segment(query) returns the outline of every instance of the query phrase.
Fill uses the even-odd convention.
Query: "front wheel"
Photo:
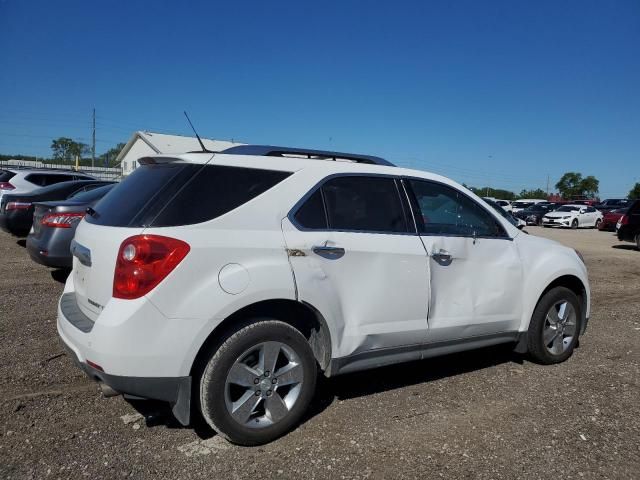
[[[267,319],[257,321],[243,328],[228,338],[212,356],[205,368],[200,381],[200,406],[203,417],[212,428],[232,442],[242,445],[260,445],[274,440],[295,427],[307,409],[314,393],[317,374],[315,359],[306,338],[297,330],[282,321]]]
[[[527,338],[528,344],[528,351],[533,360],[542,364],[550,364],[559,363],[570,357],[577,343],[580,329],[581,309],[580,301],[574,292],[564,287],[556,287],[544,294],[535,309],[529,326]]]
[[[572,230],[573,229],[577,229],[579,225],[578,220],[576,219],[574,219],[571,225]]]

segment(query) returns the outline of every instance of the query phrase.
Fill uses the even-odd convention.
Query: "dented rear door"
[[[366,231],[366,215],[376,215],[378,219],[391,214],[382,212],[397,201],[394,180],[389,177],[390,184],[374,181],[362,188],[355,179],[344,181],[337,179],[326,186],[322,202],[318,192],[315,197],[319,210],[325,206],[345,218],[335,218],[326,225],[300,225],[293,214],[283,220],[282,227],[296,283],[298,299],[310,304],[322,313],[332,332],[333,348],[332,357],[341,357],[369,350],[422,344],[426,337],[429,289],[428,259],[419,237],[410,231],[411,225],[391,226],[395,231]],[[363,220],[350,225],[349,220],[354,214]],[[363,188],[373,188],[374,192],[370,196]],[[310,205],[315,201],[312,194],[306,203]]]

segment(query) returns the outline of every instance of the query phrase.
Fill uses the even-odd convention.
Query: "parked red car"
[[[612,210],[608,212],[604,213],[603,219],[598,228],[602,231],[615,231],[617,222],[621,217],[627,213],[629,207]]]

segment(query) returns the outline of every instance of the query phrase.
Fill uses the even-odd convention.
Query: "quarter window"
[[[488,212],[466,195],[451,187],[432,182],[416,180],[409,180],[408,182],[414,195],[414,201],[418,211],[416,217],[418,228],[421,233],[433,235],[444,235],[494,237],[506,237],[504,230]]]

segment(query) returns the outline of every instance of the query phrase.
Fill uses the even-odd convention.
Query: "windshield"
[[[559,208],[555,211],[562,212],[566,212],[579,211],[580,209],[580,207],[574,206],[563,206]]]

